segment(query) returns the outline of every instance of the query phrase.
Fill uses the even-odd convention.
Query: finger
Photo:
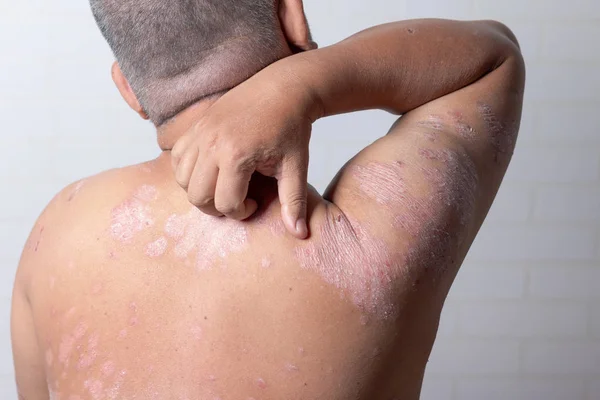
[[[220,169],[215,194],[215,203],[216,209],[228,217],[239,221],[249,218],[257,209],[257,203],[252,199],[247,199],[248,189],[251,176],[253,171],[239,169],[234,167],[229,166]]]
[[[171,162],[173,171],[176,171],[181,159],[183,155],[188,149],[190,146],[193,137],[190,135],[183,136],[176,142],[171,151]]]
[[[220,216],[224,215],[216,209],[214,202],[215,192],[219,171],[219,170],[215,163],[211,161],[200,163],[199,161],[195,167],[191,177],[188,189],[188,198],[191,203],[206,214],[213,216]]]
[[[196,146],[192,146],[182,153],[178,160],[178,163],[175,170],[175,179],[178,184],[185,190],[189,189],[188,188],[191,176],[198,160],[199,150]]]
[[[307,217],[307,185],[308,163],[308,155],[298,155],[294,157],[284,161],[278,181],[278,191],[282,209],[282,218],[287,229],[291,234],[300,239],[304,239],[308,236]]]

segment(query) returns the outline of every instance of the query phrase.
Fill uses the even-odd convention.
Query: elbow
[[[506,63],[510,64],[512,73],[517,80],[521,82],[521,87],[524,83],[526,71],[525,63],[517,37],[508,26],[500,22],[492,20],[480,21],[485,24],[494,38],[495,50],[496,65],[494,69],[498,68],[501,65]]]
[[[503,46],[505,53],[505,62],[510,63],[513,77],[513,83],[519,93],[523,94],[526,76],[526,64],[517,39],[513,32],[505,25],[497,22],[498,29],[501,29],[505,39],[504,40],[505,46]]]
[[[498,35],[502,36],[504,40],[508,41],[520,51],[520,45],[516,36],[513,32],[508,26],[501,22],[494,20],[481,21],[484,23],[492,30]]]
[[[483,21],[487,26],[498,42],[498,48],[502,50],[506,58],[512,58],[518,61],[519,63],[524,65],[523,58],[519,42],[516,36],[508,26],[501,22],[493,20]]]

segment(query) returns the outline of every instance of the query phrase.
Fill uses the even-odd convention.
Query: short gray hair
[[[230,89],[271,63],[282,57],[285,41],[277,16],[277,0],[90,0],[92,11],[100,29],[110,46],[124,74],[145,111],[153,122],[158,126],[188,106],[207,96]]]

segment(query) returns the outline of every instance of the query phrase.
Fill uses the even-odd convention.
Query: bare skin
[[[520,118],[525,70],[512,34],[499,24],[487,22],[409,21],[374,28],[336,46],[288,58],[269,67],[219,100],[199,105],[182,113],[177,128],[168,128],[158,137],[165,152],[157,159],[144,164],[106,172],[64,189],[51,203],[35,225],[20,262],[13,298],[12,331],[16,370],[21,399],[90,399],[340,399],[418,399],[425,368],[446,294],[491,204],[511,157]],[[286,232],[275,180],[255,175],[246,196],[257,202],[257,212],[245,221],[207,216],[191,205],[175,178],[171,149],[187,128],[203,120],[205,130],[225,124],[215,140],[224,141],[228,122],[217,118],[236,103],[237,118],[242,118],[251,141],[265,117],[275,126],[359,109],[384,108],[403,115],[386,136],[365,149],[346,165],[323,196],[309,189],[307,220],[310,237],[302,242]],[[250,95],[263,79],[273,81],[290,73],[310,91],[284,87],[255,95],[265,100],[260,118],[254,118],[256,99]],[[282,139],[265,133],[266,146]]]

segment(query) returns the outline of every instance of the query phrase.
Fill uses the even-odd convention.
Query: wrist
[[[284,101],[292,101],[294,107],[313,123],[317,120],[325,116],[324,104],[321,96],[324,72],[315,56],[316,50],[304,53],[300,53],[282,60],[274,65],[277,69],[276,85]]]

